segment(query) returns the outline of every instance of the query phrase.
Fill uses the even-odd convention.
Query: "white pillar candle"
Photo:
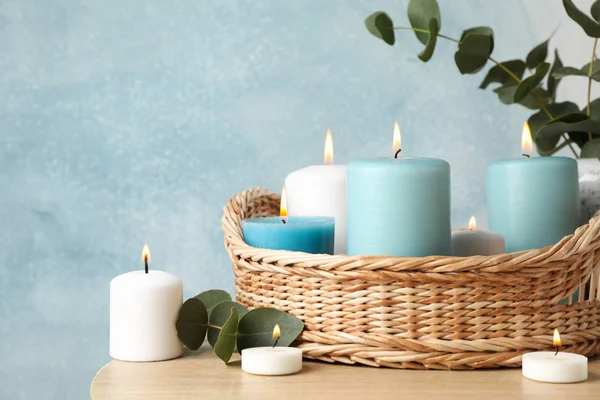
[[[580,382],[586,380],[588,376],[588,359],[584,356],[577,354],[558,352],[561,342],[559,332],[555,328],[553,338],[553,343],[557,348],[557,352],[535,352],[522,355],[522,373],[526,378],[542,382],[557,383],[571,383]]]
[[[452,255],[462,257],[481,255],[492,255],[505,253],[505,244],[504,237],[498,233],[490,231],[476,229],[476,221],[474,217],[471,217],[468,228],[464,229],[452,230],[451,237]]]
[[[288,212],[290,216],[322,216],[335,217],[335,235],[334,254],[346,254],[346,165],[333,165],[333,143],[330,131],[328,131],[325,146],[324,165],[309,166],[291,173],[285,178],[285,185],[287,194]]]
[[[181,280],[177,277],[166,272],[147,269],[146,262],[146,270],[134,271],[117,276],[110,282],[110,337],[109,352],[110,356],[117,360],[142,362],[147,361],[156,361],[172,359],[182,355],[182,346],[177,336],[175,325],[179,310],[182,304],[183,288]],[[149,254],[145,245],[144,260],[149,261]]]
[[[283,347],[258,347],[241,350],[241,364],[242,370],[248,373],[256,375],[286,375],[298,372],[302,369],[302,352],[299,348]]]

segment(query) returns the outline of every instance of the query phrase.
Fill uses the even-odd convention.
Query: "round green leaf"
[[[187,347],[192,350],[197,350],[202,344],[205,338],[208,322],[208,314],[206,308],[202,302],[196,298],[190,298],[184,302],[179,311],[179,314],[176,323],[176,328],[179,340]]]
[[[563,66],[556,69],[552,74],[555,78],[561,78],[569,76],[583,76],[587,77],[587,72],[585,72],[580,69],[578,69],[574,67],[567,66]]]
[[[226,301],[232,301],[231,295],[227,292],[219,289],[210,290],[200,293],[194,297],[198,299],[203,302],[210,315],[210,310],[215,306],[221,302]]]
[[[395,41],[395,34],[393,28],[393,23],[390,17],[385,12],[379,11],[372,14],[365,19],[365,25],[368,31],[375,36],[379,38],[385,42],[389,45],[394,45]]]
[[[550,68],[550,64],[545,62],[538,66],[534,74],[525,79],[518,85],[514,95],[514,101],[519,102],[523,99],[534,89],[541,83],[548,72]]]
[[[535,110],[539,109],[543,106],[548,106],[550,99],[550,95],[547,91],[540,87],[536,87],[522,99],[517,103],[527,108]],[[518,86],[503,86],[492,90],[499,95],[498,96],[501,102],[506,105],[515,104],[514,96]]]
[[[434,19],[437,21],[437,31],[441,30],[441,16],[439,6],[436,0],[410,0],[407,11],[408,16],[410,23],[413,28],[426,31],[430,30],[431,20]],[[415,34],[420,42],[427,45],[430,36],[428,33],[415,31]]]
[[[548,156],[552,154],[556,151],[556,147],[560,139],[560,135],[558,135],[547,137],[540,137],[539,132],[541,129],[550,119],[544,111],[539,111],[529,117],[528,122],[532,135],[533,141],[535,142],[538,153],[543,156]],[[548,105],[548,111],[556,117],[560,117],[564,115],[577,112],[578,108],[576,104],[571,102],[563,102],[561,103],[555,103]]]
[[[293,315],[271,308],[261,308],[252,310],[242,317],[239,323],[237,343],[238,350],[241,351],[246,348],[266,346],[270,346],[274,345],[272,337],[273,330],[276,324],[280,325],[281,336],[278,342],[278,346],[289,346],[298,336],[302,332],[304,325],[302,321]]]
[[[557,97],[556,96],[557,87],[560,81],[560,78],[555,77],[554,74],[557,70],[563,67],[563,65],[557,50],[555,50],[555,57],[547,79],[547,85],[550,95],[553,99]]]
[[[481,70],[485,65],[493,50],[494,44],[492,28],[484,27],[476,27],[464,31],[461,37],[459,47],[454,56],[456,64],[461,74],[473,74]]]
[[[563,0],[563,5],[569,17],[582,27],[582,28],[588,36],[596,38],[600,38],[600,25],[595,21],[580,10],[576,7],[572,0]]]
[[[426,62],[430,60],[434,52],[437,40],[437,36],[439,32],[438,20],[434,19],[431,19],[429,25],[429,30],[430,34],[425,48],[418,56],[421,61]]]
[[[550,121],[541,128],[538,133],[539,137],[548,137],[558,135],[565,133],[580,132],[578,133],[590,132],[596,134],[600,134],[600,122],[588,118],[585,114],[578,112],[572,113],[561,116]]]
[[[590,119],[600,122],[600,98],[598,98],[590,102]],[[581,112],[583,113],[587,113],[587,106],[583,108]]]
[[[230,316],[232,307],[236,309],[240,318],[244,316],[248,311],[248,309],[242,305],[232,301],[224,301],[215,306],[210,313],[208,333],[207,335],[208,341],[213,348],[217,341],[222,328]]]
[[[510,83],[514,85],[518,84],[502,67],[503,67],[509,70],[520,79],[523,75],[526,68],[525,62],[521,60],[511,60],[500,63],[501,67],[498,65],[491,68],[488,72],[485,78],[481,84],[479,88],[483,89],[487,88],[489,84],[494,83],[499,83],[503,85]]]
[[[593,139],[585,143],[585,144],[582,149],[581,156],[583,158],[600,158],[600,139]]]
[[[229,316],[219,333],[217,340],[214,347],[215,354],[226,363],[230,360],[236,345],[236,338],[238,330],[238,324],[239,318],[237,309],[235,307],[231,307]]]
[[[534,48],[529,53],[526,58],[526,64],[529,69],[535,68],[539,65],[546,60],[548,52],[548,47],[549,39],[548,39]]]
[[[594,2],[591,7],[590,12],[592,16],[596,21],[596,22],[600,22],[600,0],[598,0]]]

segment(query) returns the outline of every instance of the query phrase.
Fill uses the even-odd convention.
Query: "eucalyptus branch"
[[[587,116],[590,117],[591,115],[591,96],[592,76],[594,67],[598,38],[595,38],[594,41],[592,55],[589,69],[588,74],[588,80],[587,103]],[[593,137],[591,132],[588,132],[588,140],[592,140]]]
[[[508,68],[490,56],[487,56],[487,58],[505,72],[519,84],[523,81]],[[554,117],[546,105],[532,93],[530,94],[538,104],[543,112],[552,120]],[[564,133],[560,136],[564,139],[563,148],[566,143],[576,158],[580,158],[572,144],[572,142]],[[409,27],[393,27],[392,30],[409,30],[430,35],[431,33],[429,30]],[[461,41],[438,33],[437,36],[444,39],[451,41],[460,45]],[[590,94],[588,89],[588,105],[590,102]],[[594,45],[594,53],[595,55],[596,44],[597,40],[596,38]],[[593,60],[590,69],[593,67]],[[588,116],[589,114],[589,104],[588,106]],[[591,76],[590,81],[591,83]]]

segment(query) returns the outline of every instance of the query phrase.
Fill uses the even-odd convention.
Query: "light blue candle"
[[[507,253],[544,247],[558,242],[565,236],[572,234],[580,224],[580,209],[577,164],[575,160],[564,157],[551,157],[510,159],[496,162],[487,167],[487,196],[490,229],[504,235]]]
[[[407,256],[449,255],[451,251],[450,190],[450,166],[446,161],[432,158],[394,157],[354,161],[347,166],[347,243],[349,255],[384,255]]]
[[[251,246],[268,249],[297,251],[316,254],[333,254],[334,242],[334,217],[311,217],[291,216],[285,217],[286,223],[282,223],[282,217],[253,218],[242,221],[242,229],[246,243]]]

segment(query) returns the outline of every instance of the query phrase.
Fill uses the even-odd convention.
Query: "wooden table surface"
[[[364,400],[369,399],[383,400],[414,399],[469,399],[473,400],[518,399],[600,399],[600,361],[597,357],[589,361],[589,377],[586,382],[574,384],[551,384],[535,382],[522,377],[520,369],[508,369],[465,371],[422,371],[352,366],[305,361],[301,372],[294,375],[275,377],[254,376],[243,372],[240,367],[239,356],[235,355],[231,363],[227,366],[213,354],[212,349],[204,347],[198,352],[190,353],[176,360],[152,363],[133,363],[114,361],[107,364],[98,372],[91,385],[91,400],[218,399],[271,400],[320,399]]]

